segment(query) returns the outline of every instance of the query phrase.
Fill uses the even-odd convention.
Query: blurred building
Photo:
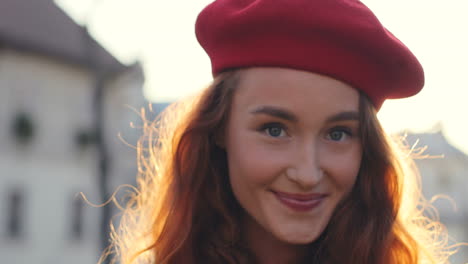
[[[427,147],[423,154],[429,157],[415,160],[420,171],[422,182],[422,188],[424,196],[429,200],[433,198],[441,197],[435,200],[433,204],[437,209],[440,215],[440,220],[448,229],[449,234],[456,242],[468,242],[468,200],[466,195],[468,192],[468,155],[459,150],[449,143],[442,133],[442,128],[438,127],[433,133],[408,134],[407,140],[410,145],[416,144],[416,147]],[[465,263],[468,259],[468,247],[461,247],[460,252],[452,258],[452,264]]]
[[[118,137],[119,133],[129,144],[134,145],[139,135],[137,130],[130,128],[130,122],[138,123],[140,118],[131,108],[138,109],[145,105],[142,89],[144,78],[140,64],[124,65],[117,60],[88,34],[86,29],[76,24],[50,0],[0,0],[0,253],[1,263],[36,263],[51,264],[74,263],[79,264],[96,263],[100,254],[102,236],[101,223],[103,209],[90,206],[76,194],[83,192],[91,203],[102,204],[102,183],[103,166],[107,177],[108,192],[112,192],[118,184],[133,183],[136,172],[136,152]]]

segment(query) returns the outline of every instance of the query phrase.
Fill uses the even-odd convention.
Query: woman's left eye
[[[346,139],[347,137],[351,137],[352,135],[351,130],[346,128],[338,128],[330,131],[329,132],[327,135],[327,139],[329,139],[333,141],[342,141]]]
[[[279,123],[270,123],[263,125],[260,129],[261,131],[271,137],[275,138],[284,137],[287,135],[286,132],[285,126]]]

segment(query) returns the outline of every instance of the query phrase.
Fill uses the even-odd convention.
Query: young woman
[[[212,61],[214,82],[189,104],[178,104],[167,110],[158,123],[148,123],[139,147],[141,176],[138,180],[138,189],[127,205],[118,230],[113,233],[115,250],[121,263],[193,264],[210,263],[267,264],[338,263],[357,264],[446,263],[450,254],[445,247],[443,226],[423,216],[424,205],[408,152],[395,147],[380,126],[376,113],[386,98],[410,97],[422,89],[424,81],[423,71],[418,61],[404,45],[384,28],[368,8],[356,0],[216,0],[202,11],[197,20],[196,31],[199,41]]]

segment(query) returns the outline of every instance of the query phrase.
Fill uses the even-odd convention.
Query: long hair
[[[238,69],[220,74],[202,94],[187,103],[174,104],[155,122],[146,121],[144,128],[145,133],[137,145],[139,160],[138,186],[131,194],[123,212],[118,229],[111,228],[112,248],[116,260],[123,264],[142,263],[173,264],[225,263],[230,264],[254,264],[252,253],[242,244],[240,220],[243,211],[233,195],[228,178],[226,152],[216,144],[224,131],[237,85],[242,75]],[[314,245],[312,255],[303,263],[393,264],[448,263],[448,258],[453,252],[448,250],[444,226],[423,214],[428,204],[422,199],[418,177],[408,149],[397,147],[381,128],[374,108],[365,95],[361,93],[359,105],[361,136],[364,151],[360,170],[354,187],[349,196],[338,205],[326,229]]]

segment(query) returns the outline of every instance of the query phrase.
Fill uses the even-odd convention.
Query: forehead
[[[299,113],[309,114],[313,112],[316,117],[319,113],[328,114],[332,114],[343,111],[358,111],[359,103],[359,92],[351,86],[345,83],[327,76],[309,72],[285,68],[258,67],[245,69],[241,71],[239,85],[234,100],[234,107],[238,109],[250,109],[259,105],[273,105],[287,108]]]

